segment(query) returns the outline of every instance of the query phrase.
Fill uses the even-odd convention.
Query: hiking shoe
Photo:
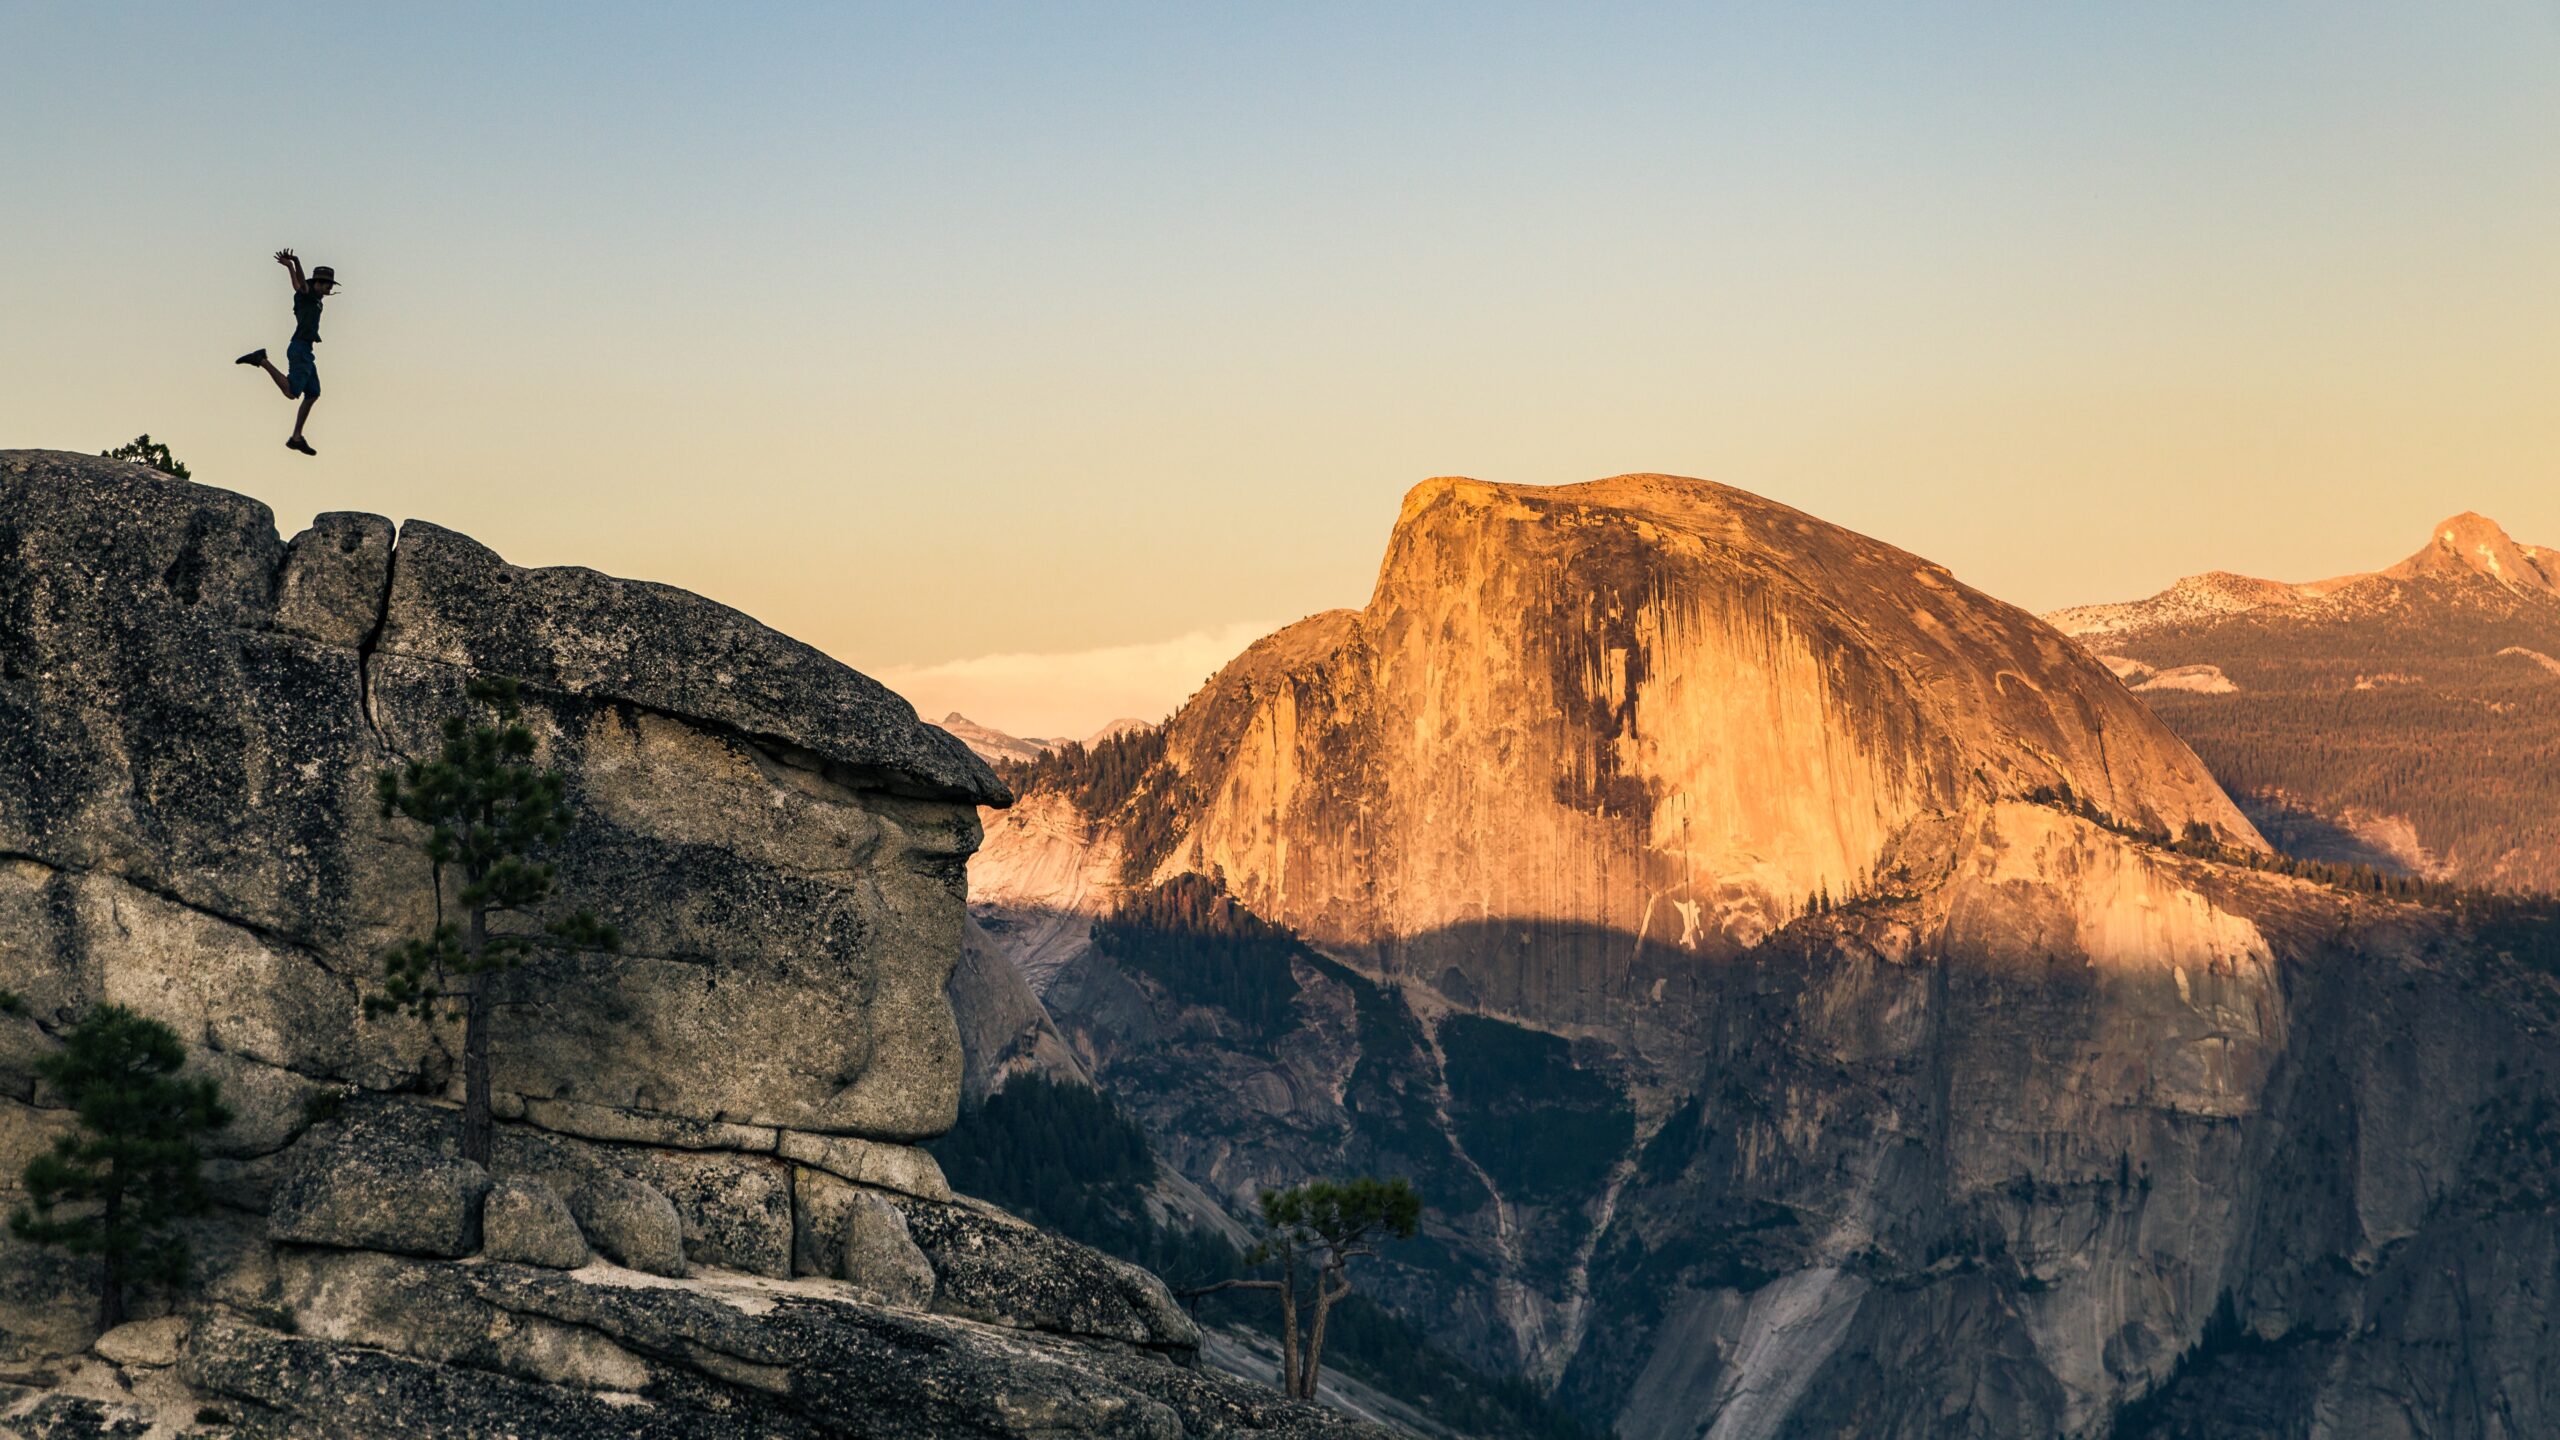
[[[286,448],[297,451],[307,456],[316,456],[316,450],[305,440],[297,436],[288,439],[285,443]]]
[[[266,349],[261,348],[239,357],[234,363],[241,365],[259,365],[265,362],[267,355]]]

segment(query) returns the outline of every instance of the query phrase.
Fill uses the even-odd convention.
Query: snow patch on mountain
[[[2138,692],[2174,690],[2205,694],[2225,694],[2237,692],[2240,687],[2217,666],[2209,664],[2192,664],[2159,670],[2131,687]]]
[[[959,739],[982,758],[992,764],[1004,761],[1027,762],[1035,760],[1069,742],[1059,738],[1022,738],[975,722],[957,711],[952,711],[940,723],[940,727]]]

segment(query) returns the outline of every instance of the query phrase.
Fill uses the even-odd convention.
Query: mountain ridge
[[[2189,578],[2145,600],[2058,610],[2048,617],[2118,673],[2202,756],[2260,828],[2293,854],[2512,890],[2560,891],[2560,696],[2551,687],[2560,670],[2535,658],[2560,655],[2560,551],[2517,542],[2493,520],[2467,511],[2438,524],[2418,551],[2384,568],[2296,586],[2221,573]]]
[[[2374,594],[2379,582],[2486,579],[2519,596],[2560,598],[2560,550],[2516,542],[2495,520],[2467,510],[2434,526],[2428,543],[2404,559],[2377,571],[2347,573],[2311,582],[2289,583],[2216,570],[2180,579],[2167,588],[2142,600],[2083,604],[2045,612],[2044,618],[2066,634],[2085,637],[2135,633],[2250,611],[2300,607],[2313,608],[2343,596],[2371,605],[2388,598]]]

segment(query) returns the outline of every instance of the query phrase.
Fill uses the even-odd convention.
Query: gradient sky
[[[2560,14],[2552,0],[2467,4],[1491,5],[148,6],[0,1],[0,443],[97,450],[148,429],[211,482],[265,499],[288,532],[324,508],[424,517],[470,532],[520,563],[578,563],[702,590],[907,688],[924,708],[975,702],[989,723],[1052,734],[1170,707],[1237,633],[1365,598],[1400,494],[1435,473],[1541,484],[1653,469],[1736,483],[1920,552],[2031,608],[2138,595],[2208,567],[2303,579],[2397,560],[2445,513],[2479,508],[2528,541],[2560,543]],[[282,450],[290,408],[230,357],[288,334],[287,288],[267,254],[290,243],[347,284],[329,308],[313,462]]]

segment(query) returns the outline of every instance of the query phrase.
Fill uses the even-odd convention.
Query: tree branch
[[[1255,1289],[1277,1291],[1282,1288],[1281,1282],[1274,1280],[1230,1279],[1207,1286],[1183,1290],[1175,1292],[1177,1298],[1190,1299],[1230,1289]]]

